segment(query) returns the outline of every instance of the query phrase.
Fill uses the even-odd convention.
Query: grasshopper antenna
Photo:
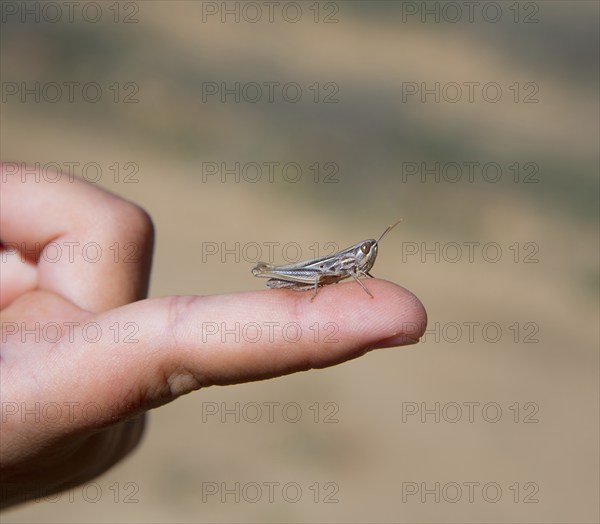
[[[398,221],[393,224],[388,226],[378,239],[375,244],[378,245],[378,244],[386,234],[399,224],[404,219],[399,219]]]

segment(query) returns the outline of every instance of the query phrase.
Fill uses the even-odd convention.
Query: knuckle
[[[155,231],[153,222],[149,214],[144,209],[137,205],[128,201],[119,198],[111,210],[110,219],[112,229],[119,233],[125,238],[153,242]]]

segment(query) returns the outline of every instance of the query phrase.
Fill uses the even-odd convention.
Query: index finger
[[[85,340],[76,332],[54,345],[48,357],[61,366],[45,365],[41,356],[35,361],[44,367],[46,375],[43,396],[59,403],[75,399],[84,406],[88,402],[98,403],[104,416],[96,423],[107,424],[147,409],[161,405],[195,389],[216,385],[225,385],[265,379],[311,369],[328,367],[362,355],[373,349],[415,344],[425,331],[427,314],[419,299],[407,290],[390,282],[374,279],[368,282],[375,298],[371,299],[353,282],[323,288],[314,302],[310,302],[310,294],[289,290],[271,290],[211,296],[173,296],[144,300],[91,317],[98,334],[97,340]],[[114,338],[114,325],[122,327],[121,337]]]

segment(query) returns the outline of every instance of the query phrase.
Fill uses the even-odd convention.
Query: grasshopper
[[[314,293],[311,299],[311,303],[317,295],[318,287],[335,283],[352,276],[370,297],[374,298],[372,294],[358,278],[365,277],[375,278],[368,272],[373,268],[378,252],[378,244],[384,236],[398,224],[400,220],[387,227],[378,240],[370,239],[362,241],[337,253],[292,264],[278,266],[263,262],[259,262],[252,270],[252,274],[257,277],[269,278],[266,283],[267,288],[285,288],[302,291],[314,289]]]

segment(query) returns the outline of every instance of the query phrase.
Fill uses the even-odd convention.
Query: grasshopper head
[[[372,239],[366,240],[356,245],[356,257],[358,269],[364,273],[368,273],[374,265],[378,251],[378,244],[385,235],[398,224],[402,220],[400,220],[388,227],[377,240]]]
[[[364,272],[369,272],[375,263],[378,251],[378,241],[372,239],[364,241],[357,245],[355,257],[359,271]]]

